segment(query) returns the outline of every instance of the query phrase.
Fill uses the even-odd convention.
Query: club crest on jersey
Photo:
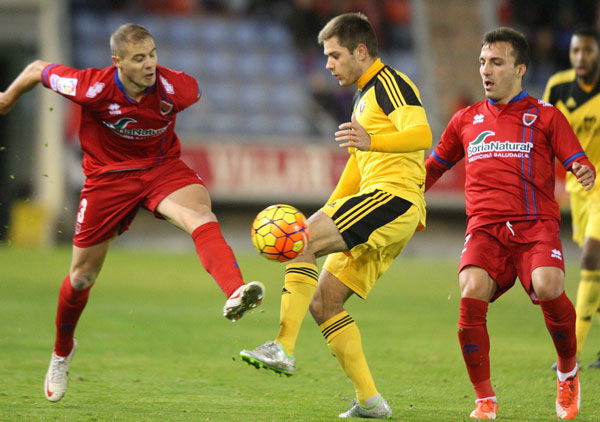
[[[173,104],[170,102],[165,100],[161,100],[160,105],[160,110],[161,114],[165,115],[169,114],[172,110],[173,108]]]
[[[130,139],[140,139],[157,136],[165,132],[168,128],[171,122],[167,123],[164,127],[156,129],[128,128],[126,127],[132,123],[137,123],[136,119],[128,118],[121,118],[115,123],[104,121],[101,122],[115,133],[123,137]]]
[[[527,126],[531,126],[536,120],[537,119],[537,115],[529,113],[524,113],[522,117],[523,124]]]
[[[359,105],[358,109],[360,114],[362,114],[366,106],[366,102],[365,101],[361,101],[359,104]]]

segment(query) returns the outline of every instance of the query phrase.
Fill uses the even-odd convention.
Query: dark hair
[[[600,36],[596,30],[593,27],[589,26],[577,26],[573,32],[573,36],[588,37],[593,38],[600,47]]]
[[[367,17],[362,13],[348,13],[337,16],[329,21],[318,34],[318,40],[319,44],[323,44],[327,40],[337,35],[340,45],[346,48],[352,53],[360,43],[365,45],[371,57],[377,57],[378,53],[378,44],[376,35]]]
[[[148,38],[153,38],[152,34],[144,27],[140,25],[132,23],[128,23],[122,25],[114,31],[110,38],[110,45],[111,51],[114,56],[122,57],[123,49],[123,45],[127,43],[136,43]]]
[[[501,27],[485,33],[482,39],[482,45],[490,44],[500,42],[507,42],[511,44],[513,50],[512,52],[515,59],[515,65],[523,64],[528,67],[530,59],[530,49],[525,36],[520,32],[514,29],[507,27]]]

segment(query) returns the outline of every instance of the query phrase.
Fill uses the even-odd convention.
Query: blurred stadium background
[[[533,60],[525,84],[530,93],[540,97],[546,80],[554,71],[568,67],[567,55],[570,33],[577,23],[597,24],[598,2],[593,0],[373,0],[51,0],[1,0],[0,11],[0,87],[6,87],[23,67],[35,57],[79,67],[104,67],[110,65],[109,35],[120,24],[133,21],[146,26],[156,37],[160,64],[190,73],[198,79],[204,96],[199,103],[179,115],[177,131],[183,143],[184,158],[203,176],[212,193],[215,207],[233,243],[240,236],[239,247],[248,247],[247,228],[254,212],[273,202],[289,202],[310,213],[329,196],[347,156],[333,145],[332,134],[339,123],[348,120],[354,88],[341,88],[325,69],[322,53],[315,36],[326,21],[340,12],[361,11],[368,15],[379,36],[384,61],[408,74],[419,86],[436,140],[451,115],[460,107],[483,98],[476,61],[481,33],[498,25],[509,25],[524,31],[532,44]],[[77,134],[78,108],[41,86],[23,98],[12,113],[0,119],[0,240],[18,245],[48,245],[69,241],[82,178]],[[432,222],[442,219],[451,228],[463,229],[462,171],[459,165],[427,195]],[[118,242],[164,248],[181,244],[176,231],[156,226],[145,230],[152,217],[143,211],[131,231]],[[565,199],[560,183],[556,191]]]

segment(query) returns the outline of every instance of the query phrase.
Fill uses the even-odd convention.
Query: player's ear
[[[361,44],[358,44],[355,50],[355,54],[356,53],[359,60],[365,60],[368,58],[369,54],[368,50],[365,44],[363,43],[359,43]]]
[[[120,66],[120,58],[118,56],[114,55],[112,55],[111,58],[113,65],[117,67],[118,69]]]

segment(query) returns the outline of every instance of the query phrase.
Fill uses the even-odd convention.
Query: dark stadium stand
[[[313,131],[307,111],[311,105],[310,90],[306,89],[306,81],[301,71],[289,31],[283,24],[270,20],[261,20],[257,18],[234,18],[222,16],[200,17],[160,17],[149,15],[139,17],[118,13],[105,15],[84,12],[74,15],[74,65],[81,67],[104,67],[110,64],[109,49],[106,41],[113,30],[121,24],[133,20],[147,27],[156,37],[160,64],[165,66],[184,71],[199,79],[203,95],[202,101],[193,106],[194,112],[181,114],[178,125],[180,132],[199,132],[224,136],[242,133],[249,136],[263,134],[279,137],[284,141],[288,137],[311,135]]]

